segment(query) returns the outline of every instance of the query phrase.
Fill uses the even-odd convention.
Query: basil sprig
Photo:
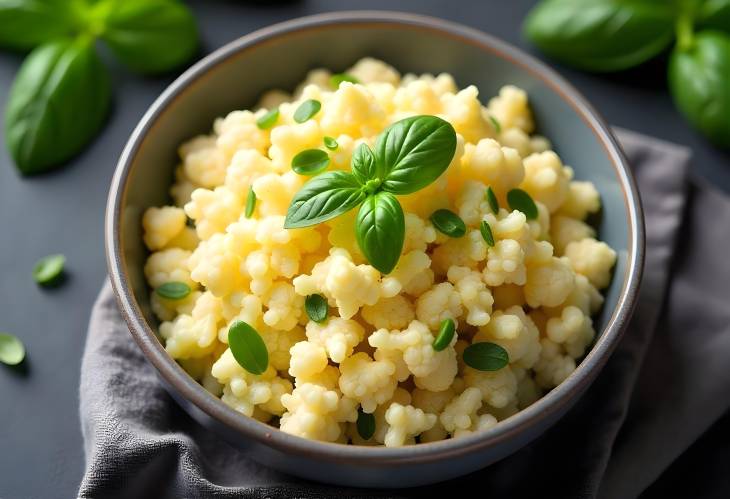
[[[419,190],[433,182],[448,168],[456,149],[456,134],[452,126],[443,119],[433,116],[422,115],[403,119],[386,128],[377,138],[374,152],[365,144],[359,145],[354,152],[351,161],[351,172],[333,171],[323,173],[310,180],[295,196],[289,208],[284,224],[285,228],[299,228],[315,225],[340,215],[362,204],[356,219],[356,238],[361,251],[373,266],[384,274],[390,273],[398,262],[404,244],[405,228],[403,210],[394,195],[409,194]]]

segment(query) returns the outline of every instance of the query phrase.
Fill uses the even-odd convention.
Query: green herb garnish
[[[256,330],[244,321],[237,320],[233,322],[229,329],[228,338],[229,347],[233,356],[239,365],[247,371],[255,375],[261,375],[268,369],[268,351],[262,338]]]
[[[356,424],[358,432],[361,438],[365,440],[369,440],[374,435],[376,427],[374,414],[365,413],[360,407],[358,410],[358,415]]]
[[[291,165],[293,170],[299,175],[310,176],[315,175],[325,170],[330,163],[330,159],[327,153],[319,149],[309,149],[300,152],[293,157]]]
[[[504,348],[497,344],[489,342],[478,342],[470,345],[463,351],[463,359],[466,365],[481,371],[496,371],[506,366],[509,362],[508,352]]]
[[[495,130],[495,134],[500,134],[502,129],[500,122],[493,116],[489,114],[489,119]]]
[[[436,229],[448,236],[454,238],[458,238],[463,237],[466,233],[466,226],[462,219],[455,213],[447,209],[439,209],[430,216],[430,220]]]
[[[333,151],[337,149],[338,147],[338,142],[334,138],[327,136],[325,136],[323,141],[326,148]]]
[[[174,281],[170,281],[163,284],[155,289],[156,293],[163,298],[170,300],[180,300],[186,298],[191,292],[191,288],[186,283]]]
[[[271,128],[277,121],[279,117],[279,108],[275,108],[270,110],[259,118],[257,119],[256,123],[258,128],[263,130]]]
[[[432,345],[435,351],[441,351],[449,346],[454,336],[456,327],[454,320],[450,318],[446,318],[448,319],[443,320],[439,328],[439,332]]]
[[[321,104],[318,100],[310,99],[303,102],[295,111],[293,116],[294,120],[298,123],[303,123],[310,119],[318,113],[321,108]]]
[[[529,194],[525,191],[518,188],[510,190],[507,194],[507,198],[508,204],[511,210],[518,210],[525,214],[526,218],[530,220],[538,218],[538,209],[535,203]]]
[[[12,366],[21,363],[25,357],[25,349],[23,343],[16,337],[8,333],[0,333],[0,362]]]
[[[324,322],[328,317],[329,307],[326,299],[321,294],[314,294],[312,295],[308,295],[305,300],[305,310],[309,319],[315,322],[320,323]]]
[[[245,218],[251,218],[255,210],[257,199],[255,192],[252,186],[249,186],[248,194],[246,199],[245,212],[244,211]]]
[[[57,254],[44,257],[35,264],[33,271],[33,277],[36,282],[37,283],[43,286],[51,286],[57,284],[61,279],[63,275],[66,258],[61,254]]]
[[[480,224],[480,231],[482,236],[484,240],[488,246],[493,247],[495,243],[492,231],[490,226],[487,222],[483,220]]]
[[[488,186],[486,192],[486,199],[492,211],[495,215],[499,213],[499,203],[495,194],[491,186]]]
[[[337,74],[333,74],[330,78],[330,84],[336,91],[339,87],[342,82],[348,82],[356,84],[356,83],[360,83],[358,79],[350,74],[344,73],[339,73]]]

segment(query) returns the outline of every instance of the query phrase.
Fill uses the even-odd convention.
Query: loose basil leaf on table
[[[53,254],[45,257],[39,260],[35,265],[33,269],[33,277],[35,282],[43,286],[52,286],[60,282],[62,279],[66,260],[64,255],[58,254]]]
[[[0,362],[11,366],[19,364],[25,357],[25,348],[22,342],[16,337],[8,333],[0,333]]]
[[[332,171],[320,174],[305,184],[297,193],[291,203],[286,216],[284,228],[300,228],[315,225],[344,213],[356,207],[365,199],[366,195],[361,186],[351,173],[340,171]]]
[[[705,0],[700,6],[698,15],[697,24],[702,27],[716,29],[730,32],[730,0]]]
[[[366,198],[359,211],[356,220],[356,238],[360,249],[373,267],[382,273],[387,274],[391,272],[399,260],[403,247],[405,235],[405,221],[403,211],[397,199],[390,193],[381,191]]]
[[[670,59],[669,70],[669,85],[676,105],[692,124],[706,135],[710,140],[719,145],[730,146],[730,34],[717,31],[703,31],[695,35],[690,47],[686,49],[676,47]]]
[[[11,88],[5,115],[5,130],[7,147],[19,170],[26,175],[45,171],[74,156],[94,137],[105,121],[109,110],[111,97],[110,80],[106,69],[98,57],[91,39],[81,37],[74,40],[61,40],[40,46],[30,53],[22,65]]]
[[[109,6],[101,36],[116,56],[132,70],[145,74],[166,72],[179,67],[194,55],[198,47],[198,35],[195,20],[189,9],[178,0],[103,0]]]
[[[675,2],[651,0],[547,0],[538,4],[529,14],[524,25],[525,35],[536,45],[547,54],[557,59],[583,69],[599,72],[621,70],[635,66],[657,55],[669,45],[674,37]]]
[[[76,9],[69,8],[69,0],[0,0],[0,46],[16,50],[29,50],[41,44],[60,38],[72,35],[79,26],[81,20],[76,14]]]
[[[240,366],[249,372],[255,375],[263,374],[268,369],[268,351],[264,342],[260,335],[254,328],[244,321],[237,320],[230,326],[228,336],[229,347],[234,358]]]

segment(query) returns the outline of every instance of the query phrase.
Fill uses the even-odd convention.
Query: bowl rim
[[[542,62],[509,44],[481,31],[456,23],[428,16],[392,11],[363,10],[326,13],[297,18],[259,29],[228,43],[200,60],[178,77],[153,103],[136,126],[119,159],[110,188],[105,218],[105,244],[109,275],[120,309],[134,339],[165,381],[187,400],[209,417],[222,423],[227,429],[285,453],[331,462],[345,461],[352,464],[383,466],[408,463],[424,463],[471,453],[509,439],[546,418],[550,419],[592,382],[620,340],[635,306],[643,268],[645,239],[642,209],[636,185],[621,148],[600,115],[572,85]],[[407,29],[419,29],[458,39],[518,65],[560,95],[575,111],[601,143],[616,172],[629,216],[627,260],[624,281],[614,310],[597,341],[573,373],[559,385],[533,404],[490,429],[460,438],[394,448],[347,445],[310,440],[289,434],[237,412],[212,395],[193,379],[169,356],[144,317],[133,293],[127,275],[120,229],[128,179],[137,153],[149,130],[160,116],[186,89],[218,65],[242,51],[288,34],[349,24],[394,25]]]

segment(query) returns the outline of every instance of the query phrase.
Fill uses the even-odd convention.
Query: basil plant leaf
[[[711,140],[719,145],[730,146],[730,35],[717,31],[704,31],[695,35],[693,45],[687,51],[676,47],[670,59],[669,70],[669,86],[676,105],[692,124]]]
[[[340,171],[330,171],[317,176],[305,184],[297,193],[291,203],[286,216],[284,227],[288,229],[306,227],[331,219],[354,208],[362,202],[366,196],[361,186],[351,173]]]
[[[11,155],[22,174],[30,174],[45,171],[69,159],[81,150],[97,133],[103,124],[109,111],[111,96],[110,80],[106,69],[97,55],[92,40],[84,38],[73,40],[62,40],[40,46],[30,53],[22,65],[11,88],[5,115],[6,144]]]
[[[524,26],[525,35],[545,53],[561,61],[583,69],[599,72],[617,71],[635,66],[657,55],[670,44],[674,36],[675,2],[650,0],[547,0],[540,3],[528,14]]]
[[[704,0],[700,7],[697,23],[702,27],[717,29],[730,32],[730,0]]]
[[[147,74],[166,72],[176,68],[186,62],[196,53],[198,46],[198,33],[194,17],[188,8],[178,0],[106,0],[110,5],[101,36],[116,56],[132,70]]]
[[[351,166],[352,172],[356,180],[362,185],[366,185],[371,180],[375,180],[377,177],[377,161],[373,152],[367,144],[362,143],[354,150],[351,161]]]
[[[435,116],[414,116],[396,122],[379,135],[375,145],[377,160],[377,178],[383,180],[382,189],[391,193],[401,195],[413,193],[432,183],[447,169],[455,153],[457,142],[455,130],[451,124],[444,120]]]
[[[78,21],[74,16],[74,9],[69,8],[69,0],[0,0],[0,46],[16,50],[30,50],[41,44],[72,34],[77,26]]]
[[[356,220],[356,238],[360,249],[372,266],[384,274],[390,273],[398,262],[403,248],[405,233],[405,224],[403,211],[397,199],[390,193],[382,191],[368,197],[360,208]]]

